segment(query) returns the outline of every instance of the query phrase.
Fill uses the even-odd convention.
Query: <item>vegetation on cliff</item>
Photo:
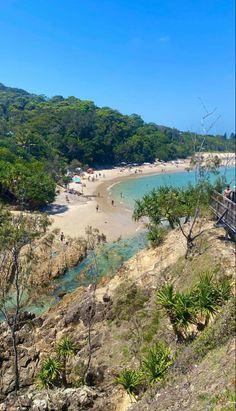
[[[8,202],[15,202],[33,208],[39,207],[53,200],[55,193],[55,182],[63,182],[67,164],[77,160],[78,164],[104,166],[118,164],[122,162],[133,163],[152,162],[157,158],[165,161],[188,157],[201,146],[203,136],[188,132],[184,132],[151,123],[145,123],[139,115],[124,115],[119,112],[108,107],[99,108],[93,102],[70,97],[55,96],[50,99],[44,96],[30,94],[23,90],[0,85],[0,198]],[[235,142],[234,134],[228,141],[224,136],[216,136],[210,135],[204,137],[204,151],[233,151]]]

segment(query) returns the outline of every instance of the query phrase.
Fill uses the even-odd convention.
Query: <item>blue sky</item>
[[[29,91],[49,96],[58,95],[74,95],[82,99],[93,100],[98,106],[109,106],[127,114],[138,113],[148,122],[154,122],[184,130],[201,131],[201,116],[205,113],[199,97],[210,111],[217,107],[217,114],[211,117],[212,122],[216,116],[221,115],[212,130],[215,134],[234,131],[235,92],[234,41],[234,0],[52,0],[0,0],[0,81],[6,85],[23,88]]]

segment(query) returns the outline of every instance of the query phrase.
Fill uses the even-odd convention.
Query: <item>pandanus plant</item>
[[[62,362],[62,381],[64,386],[67,386],[67,363],[68,357],[74,356],[77,350],[76,344],[74,343],[72,339],[68,337],[63,337],[58,343],[56,347],[56,351],[60,358]]]
[[[161,343],[157,343],[151,347],[146,355],[141,362],[141,368],[148,380],[151,385],[158,381],[163,379],[169,367],[173,362],[171,358],[171,354],[169,348],[164,345],[166,344]]]
[[[204,324],[198,323],[198,328],[204,328],[209,324],[210,318],[214,316],[219,310],[222,305],[228,300],[231,294],[231,289],[230,284],[227,278],[220,281],[215,280],[213,274],[209,272],[206,272],[201,275],[199,282],[196,285],[192,292],[192,296],[197,312],[205,319]]]
[[[177,292],[178,293],[174,293],[173,285],[165,285],[157,294],[157,304],[166,311],[167,316],[168,316],[172,326],[177,339],[177,342],[181,342],[185,340],[185,334],[187,329],[190,324],[195,322],[195,312],[194,303],[191,294],[187,293],[185,294]]]
[[[62,364],[56,359],[49,357],[44,362],[40,371],[37,376],[37,385],[41,388],[52,388],[52,386],[56,384],[59,379],[61,370],[62,370]]]
[[[135,394],[137,394],[138,390],[142,384],[144,379],[144,378],[143,374],[139,371],[130,369],[123,369],[118,376],[115,381],[119,384],[123,386],[129,395],[130,397],[134,397],[135,399]]]

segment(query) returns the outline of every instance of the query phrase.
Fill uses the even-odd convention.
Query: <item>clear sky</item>
[[[184,130],[201,131],[201,117],[204,112],[199,96],[209,111],[217,107],[217,114],[222,115],[212,130],[215,134],[234,131],[235,92],[234,41],[235,30],[234,13],[234,0],[0,0],[0,81],[6,85],[22,88],[32,92],[51,96],[60,94],[65,96],[74,95],[79,98],[92,100],[99,106],[109,106],[127,114],[138,113],[148,122],[154,122]]]

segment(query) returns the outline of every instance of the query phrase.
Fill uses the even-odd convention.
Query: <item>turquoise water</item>
[[[39,314],[56,304],[60,299],[62,294],[71,292],[80,286],[87,286],[94,281],[95,275],[97,279],[106,276],[113,276],[121,266],[125,262],[139,251],[145,248],[147,244],[146,233],[140,233],[135,236],[128,239],[102,245],[97,248],[96,253],[96,262],[98,269],[98,273],[96,273],[95,266],[94,253],[90,253],[84,261],[77,266],[69,270],[62,276],[58,279],[51,282],[50,286],[52,287],[53,291],[43,295],[26,308],[29,311]]]
[[[51,282],[49,286],[51,290],[45,290],[45,294],[39,297],[33,304],[29,305],[26,309],[37,314],[41,313],[57,303],[60,299],[62,294],[71,292],[80,286],[86,286],[93,282],[95,273],[93,253],[91,254],[81,263],[72,269],[67,270],[65,274],[58,279]],[[129,208],[133,208],[136,199],[140,198],[149,191],[162,185],[184,186],[195,181],[195,174],[192,172],[179,172],[175,173],[168,173],[143,177],[125,181],[117,184],[111,189],[112,198],[117,202],[122,202],[123,205]],[[145,233],[140,233],[131,238],[100,246],[96,252],[98,267],[98,277],[107,276],[113,276],[122,263],[130,258],[139,251],[145,248],[147,242]],[[235,168],[228,168],[227,170],[222,169],[220,174],[225,174],[228,183],[232,185],[236,185],[235,180]],[[120,196],[121,191],[123,195],[122,200]]]
[[[110,193],[111,196],[115,201],[128,208],[133,209],[136,200],[142,198],[145,194],[154,189],[162,185],[184,186],[190,183],[195,183],[196,179],[195,173],[191,171],[189,172],[183,171],[185,172],[165,173],[167,172],[161,174],[148,176],[144,176],[128,180],[118,183],[111,188]],[[227,183],[228,183],[232,186],[236,185],[235,180],[235,170],[234,166],[229,168],[223,168],[219,171],[221,175],[225,175]],[[210,180],[214,180],[217,176],[212,175]]]

